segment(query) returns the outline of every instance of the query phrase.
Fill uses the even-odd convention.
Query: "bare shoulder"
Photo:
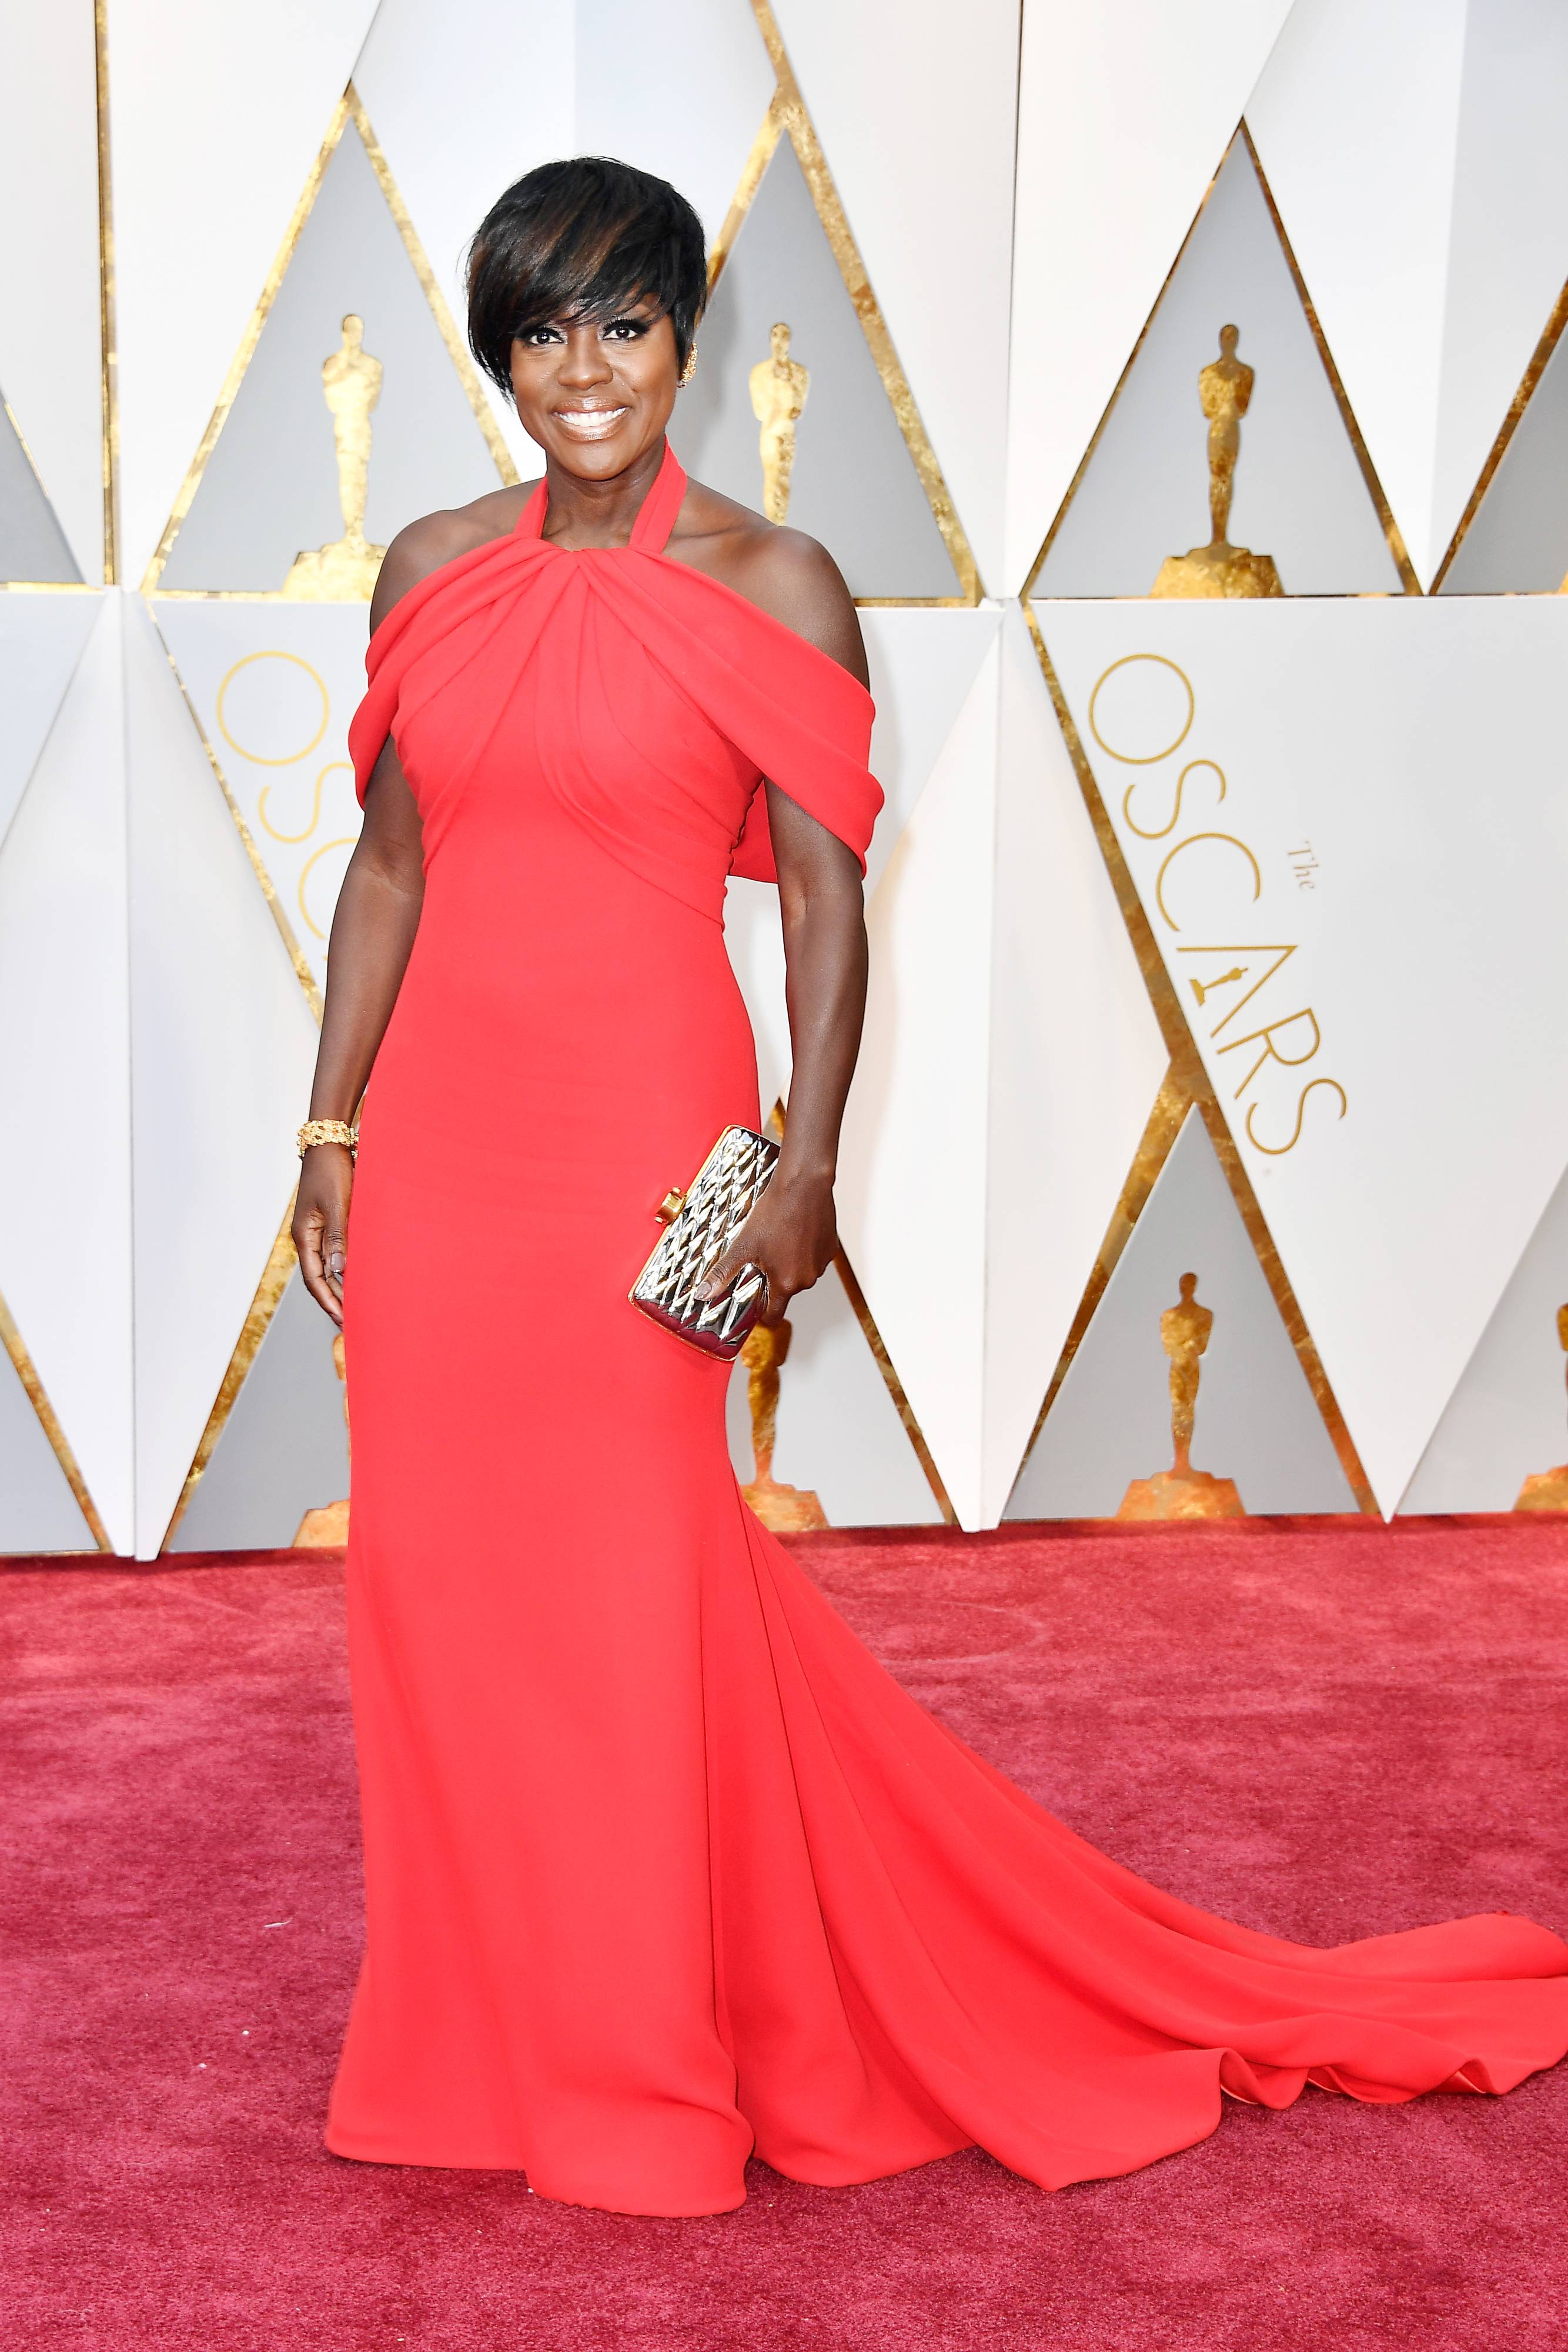
[[[671,553],[716,578],[834,658],[864,686],[868,677],[863,641],[852,598],[832,557],[820,542],[802,531],[768,522],[764,517],[714,490],[693,482],[671,545]]]
[[[433,512],[406,526],[390,543],[378,577],[371,611],[371,630],[421,581],[445,564],[511,532],[535,485],[531,483],[486,493],[464,507]]]

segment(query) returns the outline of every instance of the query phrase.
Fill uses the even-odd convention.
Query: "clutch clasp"
[[[673,1223],[685,1205],[687,1196],[685,1192],[676,1187],[672,1187],[664,1197],[654,1213],[657,1219],[662,1224],[667,1225]]]

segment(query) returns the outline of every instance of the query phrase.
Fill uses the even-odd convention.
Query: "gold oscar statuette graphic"
[[[788,1355],[792,1328],[782,1319],[777,1324],[756,1324],[742,1346],[740,1359],[747,1368],[755,1470],[754,1481],[741,1488],[743,1497],[762,1524],[778,1534],[826,1528],[829,1523],[816,1493],[776,1482],[771,1475],[781,1368]]]
[[[1213,1311],[1196,1300],[1197,1276],[1186,1272],[1180,1276],[1178,1304],[1162,1312],[1160,1339],[1170,1363],[1169,1380],[1174,1454],[1172,1469],[1131,1483],[1116,1516],[1119,1520],[1218,1518],[1246,1516],[1234,1483],[1192,1468],[1190,1457],[1200,1376],[1200,1360],[1208,1343],[1214,1319]]]
[[[752,406],[760,426],[759,446],[764,484],[763,508],[768,520],[779,525],[787,520],[796,441],[796,428],[809,395],[810,373],[800,362],[789,357],[791,330],[787,322],[777,322],[770,333],[771,356],[753,366],[748,379]]]
[[[1229,543],[1228,531],[1236,467],[1240,443],[1240,421],[1249,404],[1256,372],[1235,356],[1239,330],[1228,323],[1219,330],[1220,356],[1199,371],[1199,398],[1208,424],[1207,448],[1212,536],[1208,544],[1165,560],[1151,593],[1154,598],[1247,598],[1282,595],[1283,590],[1273,558]]]
[[[380,398],[383,371],[382,362],[362,350],[363,320],[351,312],[343,318],[341,345],[322,362],[323,394],[332,420],[344,537],[316,550],[301,551],[288,571],[282,592],[287,596],[310,601],[370,601],[386,549],[367,543],[364,533],[372,413]]]
[[[348,1542],[350,1503],[347,1497],[307,1511],[293,1539],[293,1548],[341,1548]],[[343,1339],[340,1332],[334,1337],[332,1348],[334,1364],[340,1381],[344,1382],[343,1405],[345,1430],[351,1444]]]
[[[1526,1476],[1514,1507],[1515,1512],[1553,1512],[1568,1510],[1568,1464]],[[1557,1330],[1561,1347],[1568,1354],[1568,1305],[1563,1305],[1557,1311]]]

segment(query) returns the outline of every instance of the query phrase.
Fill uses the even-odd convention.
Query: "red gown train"
[[[1539,1926],[1499,1913],[1317,1951],[1207,1917],[1103,1857],[967,1749],[883,1672],[740,1500],[725,1444],[725,1371],[642,1318],[626,1301],[665,1188],[693,1172],[723,1124],[758,1118],[755,1050],[720,926],[727,872],[771,875],[760,771],[861,852],[882,796],[867,770],[871,699],[838,666],[732,592],[663,553],[685,484],[669,453],[626,550],[569,551],[541,541],[542,488],[510,536],[447,564],[404,597],[376,633],[351,745],[361,786],[391,731],[423,815],[428,884],[418,938],[369,1093],[353,1204],[346,1320],[355,1438],[348,1601],[368,1893],[368,1943],[329,2110],[329,2147],[363,2160],[522,2169],[538,2193],[587,2206],[677,2216],[737,2206],[748,2153],[811,2183],[860,2182],[975,2143],[1044,2186],[1128,2172],[1211,2132],[1226,2089],[1278,2106],[1314,2082],[1384,2102],[1444,2087],[1503,2093],[1568,2046],[1568,1948]]]

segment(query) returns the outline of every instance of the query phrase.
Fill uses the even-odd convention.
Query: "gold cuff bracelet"
[[[308,1149],[320,1144],[334,1143],[347,1147],[352,1154],[357,1151],[358,1131],[345,1121],[335,1119],[309,1119],[300,1127],[297,1135],[297,1149],[301,1160]]]

